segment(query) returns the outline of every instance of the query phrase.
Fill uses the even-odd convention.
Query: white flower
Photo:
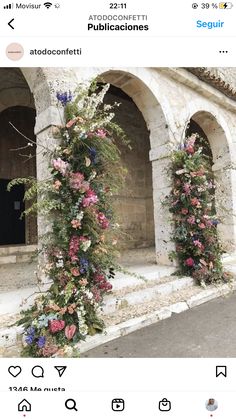
[[[77,220],[80,221],[82,220],[84,216],[84,212],[82,211],[78,213],[76,217]]]
[[[95,170],[93,170],[89,178],[89,181],[94,179],[96,177],[97,173]]]
[[[66,356],[71,357],[73,353],[73,348],[71,346],[67,345],[65,347],[64,345],[63,351]]]
[[[63,268],[64,267],[64,263],[63,259],[58,259],[58,261],[56,263],[56,267],[59,268]]]
[[[87,335],[88,331],[88,328],[86,324],[84,324],[84,325],[79,327],[79,330],[82,335]]]
[[[91,240],[87,240],[83,242],[82,241],[81,248],[85,253],[87,250],[88,250],[91,245]]]
[[[93,293],[88,290],[87,289],[85,293],[87,297],[87,298],[91,300],[93,297]]]

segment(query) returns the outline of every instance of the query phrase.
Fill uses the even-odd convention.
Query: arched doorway
[[[171,131],[162,107],[158,99],[158,88],[155,94],[149,86],[150,78],[146,74],[144,68],[141,73],[138,69],[128,69],[131,71],[120,70],[109,70],[99,73],[102,83],[106,82],[117,88],[129,97],[125,99],[134,106],[136,104],[136,123],[142,123],[146,133],[144,137],[140,138],[141,143],[145,144],[143,151],[143,163],[147,170],[146,181],[147,188],[146,199],[146,213],[146,225],[149,236],[146,245],[148,246],[155,242],[155,254],[153,249],[152,256],[145,258],[156,262],[161,265],[171,265],[168,253],[174,250],[174,245],[171,240],[172,228],[171,224],[168,222],[169,216],[162,205],[162,201],[167,194],[171,187],[167,174],[166,169],[170,162],[169,144]],[[127,113],[126,117],[130,117],[132,127],[132,114]],[[139,181],[140,185],[144,181],[140,176]],[[153,207],[153,213],[148,211]],[[146,254],[143,249],[142,255]],[[138,167],[136,169],[138,173]]]
[[[37,225],[36,218],[32,217],[21,217],[22,212],[25,210],[24,195],[25,190],[23,185],[19,185],[15,187],[8,193],[7,186],[10,180],[18,177],[22,178],[30,176],[36,177],[36,146],[27,139],[28,138],[35,142],[34,130],[35,120],[35,110],[24,106],[14,106],[6,109],[0,113],[0,198],[1,202],[0,211],[0,245],[22,245],[35,244],[37,241]]]
[[[115,206],[116,210],[123,234],[121,241],[121,249],[154,248],[155,244],[154,223],[153,198],[152,177],[152,167],[149,158],[150,143],[148,130],[142,114],[137,107],[130,96],[120,89],[111,85],[104,99],[105,103],[110,104],[116,102],[120,104],[115,110],[115,117],[114,119],[125,132],[130,142],[131,149],[122,144],[118,144],[121,154],[122,161],[127,171],[126,181],[124,186],[115,199]]]
[[[10,193],[5,190],[9,180],[19,177],[36,176],[36,146],[27,146],[28,142],[27,137],[35,142],[34,128],[35,126],[35,108],[33,96],[30,90],[27,82],[19,68],[1,68],[0,71],[0,192],[1,196],[0,239],[0,263],[12,263],[17,259],[13,256],[16,248],[16,252],[20,251],[18,246],[24,246],[24,253],[32,251],[32,246],[26,246],[37,243],[37,223],[36,218],[28,217],[20,219],[21,212],[25,209],[25,205],[23,201],[24,190],[24,186],[14,187]],[[11,257],[5,258],[9,253]],[[12,248],[11,245],[17,245]]]
[[[206,140],[206,151],[212,163],[212,170],[216,185],[215,194],[215,210],[220,222],[217,228],[219,232],[221,241],[226,252],[231,253],[235,251],[235,234],[234,215],[232,193],[232,185],[231,160],[229,147],[225,132],[214,116],[210,113],[205,111],[199,111],[194,114],[190,120],[186,133],[188,136],[192,133],[197,133]]]

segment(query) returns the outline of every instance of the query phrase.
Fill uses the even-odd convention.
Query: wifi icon
[[[44,5],[48,10],[52,5],[52,3],[50,2],[45,2]]]

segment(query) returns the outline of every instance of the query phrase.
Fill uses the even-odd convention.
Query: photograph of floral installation
[[[220,316],[219,304],[229,326],[234,323],[229,314],[234,298],[236,263],[235,250],[236,236],[235,207],[236,203],[234,166],[235,162],[236,90],[236,70],[231,68],[57,68],[1,68],[0,73],[1,86],[0,173],[1,215],[0,220],[0,357],[21,357],[180,356],[215,356],[222,353],[201,346],[202,340],[212,339],[208,328],[204,329],[203,319],[206,315],[217,323],[215,312]],[[188,332],[189,318],[201,332],[191,337]],[[233,348],[220,356],[236,356]],[[179,331],[180,339],[172,332],[173,328]],[[199,347],[198,352],[191,352],[194,345]],[[222,334],[226,330],[222,322]]]

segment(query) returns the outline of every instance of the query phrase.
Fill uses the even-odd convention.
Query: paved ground
[[[173,316],[169,319],[162,321],[121,338],[112,341],[85,353],[81,357],[182,357],[236,357],[236,293],[217,299],[185,312]]]
[[[0,265],[0,292],[7,292],[13,290],[24,288],[37,284],[37,279],[35,273],[37,270],[37,262],[33,261],[34,262],[18,263],[13,264]]]

